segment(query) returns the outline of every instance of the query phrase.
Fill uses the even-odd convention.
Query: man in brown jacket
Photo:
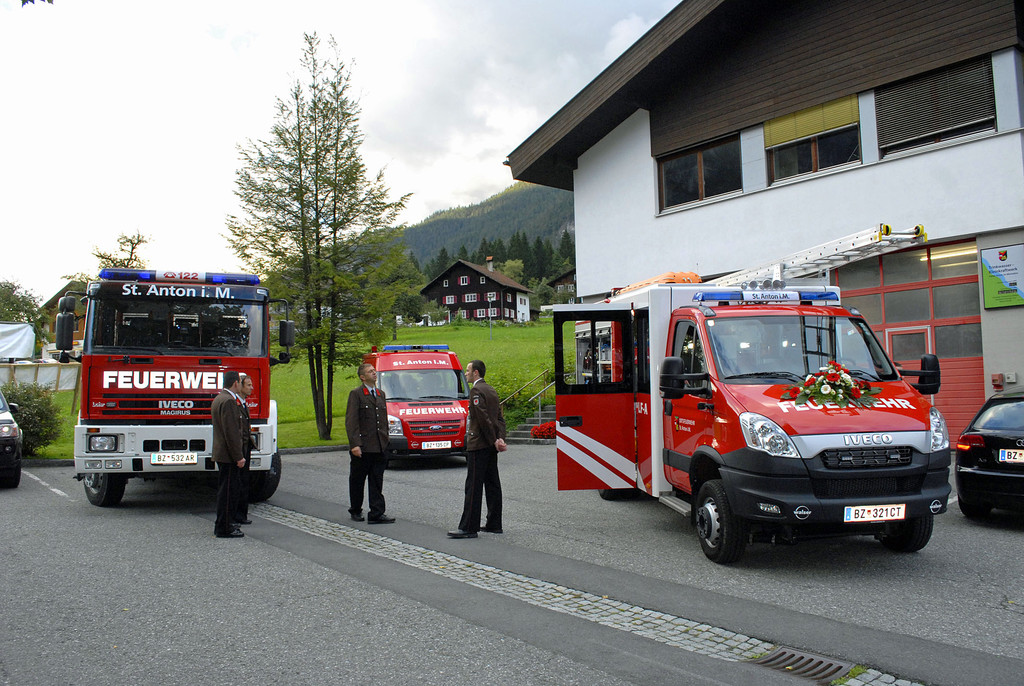
[[[345,425],[348,438],[350,457],[350,472],[349,479],[350,501],[349,512],[353,521],[363,521],[362,509],[364,490],[364,484],[368,483],[369,507],[366,518],[369,524],[390,523],[396,521],[385,514],[386,503],[382,491],[383,477],[387,464],[386,452],[389,444],[386,398],[382,390],[376,388],[376,370],[371,364],[361,364],[357,372],[362,384],[350,392],[347,403]]]
[[[486,373],[486,367],[482,361],[474,360],[466,366],[466,378],[471,385],[466,435],[467,454],[467,475],[465,490],[464,510],[457,530],[447,532],[450,538],[476,538],[480,529],[483,495],[487,500],[487,518],[483,530],[490,533],[503,533],[502,522],[502,494],[498,470],[497,453],[508,449],[505,442],[506,427],[496,391],[483,380]]]
[[[219,468],[219,483],[217,499],[217,516],[215,524],[215,536],[223,538],[239,538],[245,535],[234,525],[234,517],[237,511],[241,487],[241,470],[245,463],[243,447],[243,415],[242,400],[239,394],[241,383],[238,371],[225,371],[223,379],[223,388],[212,402],[211,409],[213,434],[212,447],[212,458]]]

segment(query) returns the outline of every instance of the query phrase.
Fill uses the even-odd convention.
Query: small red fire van
[[[387,398],[390,444],[389,457],[427,457],[447,455],[465,455],[465,437],[469,387],[457,355],[446,344],[433,345],[385,345],[381,351],[374,350],[364,356],[364,362],[372,364],[378,372],[377,382]]]

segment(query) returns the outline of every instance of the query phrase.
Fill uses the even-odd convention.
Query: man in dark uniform
[[[492,533],[503,533],[502,522],[502,494],[498,470],[497,453],[508,449],[505,442],[506,427],[496,391],[483,380],[486,373],[485,364],[479,360],[474,360],[466,366],[466,379],[472,386],[469,396],[469,411],[467,419],[466,442],[468,452],[464,508],[458,529],[447,533],[450,538],[476,538],[480,529],[483,495],[487,500],[487,517],[483,530]]]
[[[349,478],[350,500],[349,512],[353,521],[363,521],[362,509],[364,484],[368,484],[369,506],[366,519],[369,524],[390,523],[396,520],[385,514],[386,503],[382,491],[383,477],[387,464],[386,452],[389,442],[386,399],[382,390],[376,388],[376,370],[371,364],[361,364],[357,372],[362,384],[350,392],[346,410],[345,426],[348,438],[350,457],[350,474]]]
[[[247,402],[248,397],[254,392],[254,385],[251,375],[242,375],[239,395],[242,399],[241,410],[243,452],[245,459],[245,464],[241,470],[240,481],[241,485],[238,500],[238,506],[235,517],[235,523],[239,525],[247,525],[252,523],[248,516],[248,509],[251,478],[250,468],[252,447],[251,422]]]
[[[242,436],[242,401],[239,395],[241,384],[238,371],[225,371],[223,382],[223,388],[213,401],[211,408],[213,434],[212,447],[212,458],[219,466],[219,483],[217,501],[217,516],[215,524],[215,536],[223,538],[239,538],[245,536],[233,523],[237,511],[241,485],[240,481],[241,469],[245,464]]]

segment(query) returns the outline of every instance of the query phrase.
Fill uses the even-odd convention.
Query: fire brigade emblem
[[[479,403],[480,399],[479,396],[475,397],[474,396],[473,403],[475,405],[479,405]]]

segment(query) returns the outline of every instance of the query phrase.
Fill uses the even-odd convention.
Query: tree
[[[523,279],[523,274],[524,268],[522,260],[514,259],[509,259],[502,264],[499,270],[500,272],[510,279],[519,283],[522,283]]]
[[[33,326],[37,341],[42,340],[49,340],[44,329],[47,322],[46,314],[41,310],[40,304],[34,294],[24,289],[20,284],[10,281],[0,281],[0,321],[28,323]]]
[[[301,78],[296,78],[286,98],[277,100],[277,112],[268,140],[252,141],[238,148],[244,165],[236,172],[236,191],[244,216],[228,218],[229,241],[239,258],[255,273],[266,276],[267,285],[294,303],[298,314],[297,343],[307,360],[314,411],[320,438],[330,439],[333,421],[333,381],[336,367],[357,363],[370,345],[382,343],[390,333],[394,300],[405,286],[400,284],[400,265],[405,263],[397,218],[409,196],[392,201],[381,171],[370,178],[360,152],[359,103],[349,95],[350,71],[340,59],[333,38],[329,44],[334,56],[320,59],[320,40],[316,34],[305,34]]]
[[[562,232],[557,253],[557,257],[564,262],[575,265],[575,243],[573,235],[566,229]]]
[[[150,242],[150,238],[144,235],[137,229],[135,235],[121,234],[116,238],[117,246],[117,251],[105,252],[95,245],[91,254],[97,259],[97,274],[105,268],[138,269],[144,269],[146,265],[140,254],[140,247]],[[64,275],[63,278],[84,283],[95,280],[96,276],[82,272],[72,275]]]

